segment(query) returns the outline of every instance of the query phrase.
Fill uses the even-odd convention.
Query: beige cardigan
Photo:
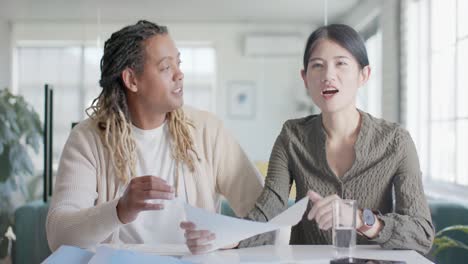
[[[114,243],[118,241],[118,231],[122,224],[117,217],[116,208],[119,199],[117,195],[120,183],[117,179],[109,162],[108,154],[100,139],[97,129],[92,121],[88,119],[83,121],[73,129],[65,145],[61,157],[55,184],[54,192],[49,211],[46,225],[49,247],[54,251],[61,245],[71,245],[85,248],[92,247],[101,242]],[[210,113],[193,109],[185,106],[184,111],[195,127],[191,130],[194,141],[195,149],[201,159],[195,163],[195,170],[192,174],[186,166],[182,166],[182,171],[189,204],[215,212],[219,211],[220,194],[225,196],[237,215],[243,217],[253,208],[255,202],[262,190],[263,181],[258,171],[250,161],[232,135],[227,132],[220,121]]]

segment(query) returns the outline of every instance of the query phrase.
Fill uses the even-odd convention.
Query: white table
[[[297,245],[293,246],[285,245],[280,246],[266,246],[251,248],[218,251],[203,255],[187,256],[182,257],[182,260],[186,260],[198,263],[220,263],[224,264],[239,263],[296,263],[329,264],[329,261],[334,258],[335,251],[331,245]],[[426,264],[433,263],[413,250],[386,250],[382,249],[378,246],[357,246],[353,254],[354,257],[362,258],[388,260],[402,260],[409,264]]]

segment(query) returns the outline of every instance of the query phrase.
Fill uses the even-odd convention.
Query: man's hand
[[[154,176],[140,176],[132,179],[126,189],[123,195],[119,200],[117,207],[117,214],[121,222],[125,224],[129,223],[135,220],[141,211],[154,210],[162,210],[165,206],[160,203],[152,203],[145,201],[151,199],[156,199],[169,200],[174,199],[174,189],[163,180],[161,178]]]
[[[181,222],[180,227],[185,230],[186,243],[188,247],[192,254],[201,254],[207,252],[211,248],[211,244],[208,243],[216,238],[214,234],[207,230],[197,230],[195,224],[191,222],[187,222],[183,221],[185,222]]]

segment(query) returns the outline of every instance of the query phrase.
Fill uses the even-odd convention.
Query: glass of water
[[[337,200],[333,201],[332,208],[333,215],[332,235],[333,245],[335,249],[337,259],[338,258],[347,257],[351,257],[354,249],[356,245],[356,222],[357,204],[355,200],[348,200],[345,199],[341,200]]]

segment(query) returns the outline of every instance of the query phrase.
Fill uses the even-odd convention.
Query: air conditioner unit
[[[246,35],[244,43],[244,54],[247,56],[294,56],[301,55],[303,52],[305,41],[300,34],[276,34],[266,33],[262,34],[261,33],[257,34],[250,34]]]

